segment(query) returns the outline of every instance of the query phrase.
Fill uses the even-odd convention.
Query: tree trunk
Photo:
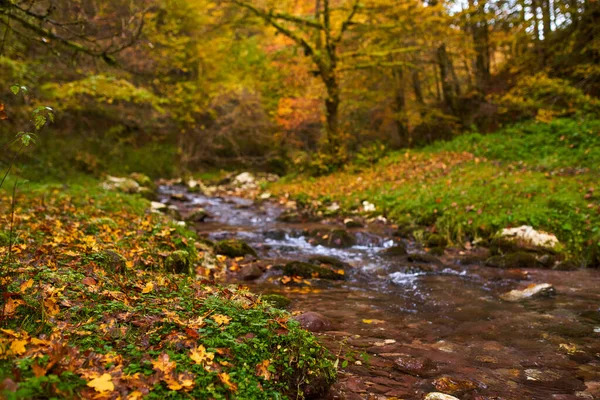
[[[476,5],[474,0],[470,0],[469,3],[471,11],[470,15],[471,19],[470,27],[471,31],[476,55],[475,58],[475,73],[477,89],[480,91],[484,91],[488,84],[490,77],[490,60],[489,37],[489,31],[488,22],[485,13],[485,1],[479,0]]]
[[[542,18],[543,31],[544,39],[547,43],[552,31],[551,24],[551,11],[550,0],[541,0]]]
[[[421,83],[418,70],[413,70],[412,75],[412,86],[417,103],[421,106],[424,105],[424,99],[422,90]]]
[[[328,76],[324,77],[323,81],[325,84],[327,92],[327,97],[325,101],[326,113],[326,125],[327,143],[331,151],[338,150],[341,144],[339,134],[338,119],[340,100],[338,83],[334,73],[332,73]]]
[[[454,115],[458,115],[457,95],[453,81],[451,64],[447,53],[445,44],[442,44],[437,51],[437,59],[440,72],[440,78],[444,102]]]
[[[538,0],[531,0],[531,11],[533,16],[533,20],[534,40],[539,42],[540,38],[539,26],[538,11]]]
[[[393,71],[395,86],[395,118],[398,137],[401,145],[410,145],[409,131],[406,122],[406,117],[405,113],[406,103],[405,91],[404,72],[402,68],[398,68]]]

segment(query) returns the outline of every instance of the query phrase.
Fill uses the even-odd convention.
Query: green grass
[[[448,142],[438,143],[421,149],[392,153],[371,167],[357,169],[351,165],[345,170],[320,178],[288,178],[270,188],[279,194],[288,193],[305,203],[310,199],[317,199],[326,204],[336,200],[340,203],[344,212],[359,211],[362,200],[367,200],[377,205],[377,213],[383,213],[402,225],[412,225],[440,232],[457,244],[479,238],[488,238],[504,227],[526,225],[556,234],[571,255],[582,259],[589,265],[597,265],[600,246],[600,169],[600,121],[561,119],[548,124],[529,122],[515,125],[487,135],[469,133]]]

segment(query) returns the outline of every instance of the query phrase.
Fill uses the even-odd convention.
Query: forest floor
[[[257,398],[272,399],[302,391],[314,376],[310,390],[323,390],[333,378],[334,368],[313,335],[303,330],[290,316],[241,287],[220,285],[180,273],[200,264],[205,254],[194,233],[178,225],[165,216],[149,212],[150,203],[141,197],[104,190],[97,180],[86,179],[78,183],[60,184],[23,184],[18,187],[13,214],[10,192],[2,191],[1,238],[3,305],[0,324],[0,387],[6,398],[146,398],[161,398],[178,395],[189,398]],[[223,266],[224,257],[215,260],[214,270]],[[206,271],[201,268],[192,275],[203,277]]]

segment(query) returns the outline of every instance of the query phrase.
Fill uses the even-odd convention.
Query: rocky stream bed
[[[224,279],[249,286],[256,293],[281,295],[290,300],[286,306],[307,329],[312,330],[339,360],[338,381],[328,394],[329,399],[501,399],[509,400],[536,399],[600,399],[600,274],[594,270],[561,271],[537,268],[506,269],[487,266],[478,249],[467,252],[449,248],[437,257],[427,253],[414,241],[395,237],[389,225],[376,220],[363,227],[348,228],[338,219],[299,223],[280,222],[280,217],[285,210],[273,201],[257,202],[239,197],[211,196],[188,192],[185,186],[160,186],[160,201],[176,206],[183,215],[189,215],[201,206],[206,215],[196,215],[193,229],[211,241],[241,239],[256,250],[256,256],[250,254],[235,259]],[[271,296],[284,303],[283,298]]]

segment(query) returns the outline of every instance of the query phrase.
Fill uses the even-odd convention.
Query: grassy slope
[[[8,193],[1,191],[0,233],[1,287],[11,293],[4,305],[0,328],[0,389],[7,398],[58,397],[138,398],[143,395],[153,398],[225,398],[270,399],[295,394],[308,382],[316,386],[332,380],[334,372],[331,361],[313,336],[300,328],[285,312],[273,308],[242,288],[222,287],[182,275],[163,273],[164,257],[176,250],[187,250],[195,262],[199,262],[192,233],[173,226],[161,216],[144,213],[148,202],[138,197],[107,192],[100,190],[96,181],[87,180],[70,186],[27,184],[20,189],[15,217],[17,237],[11,261],[7,257],[7,230],[10,214]],[[111,257],[107,250],[120,254],[124,259]]]
[[[590,258],[592,253],[598,251],[600,228],[600,190],[597,186],[600,178],[600,120],[578,121],[565,119],[546,124],[531,122],[516,125],[488,135],[465,134],[452,141],[438,144],[417,150],[391,154],[375,165],[365,168],[353,166],[344,171],[320,178],[291,178],[277,184],[272,188],[277,194],[289,193],[299,200],[317,199],[325,202],[338,201],[346,212],[360,210],[361,201],[367,200],[375,204],[379,213],[383,212],[400,224],[415,224],[432,226],[455,242],[481,237],[485,238],[504,227],[526,224],[555,233],[573,254]]]

